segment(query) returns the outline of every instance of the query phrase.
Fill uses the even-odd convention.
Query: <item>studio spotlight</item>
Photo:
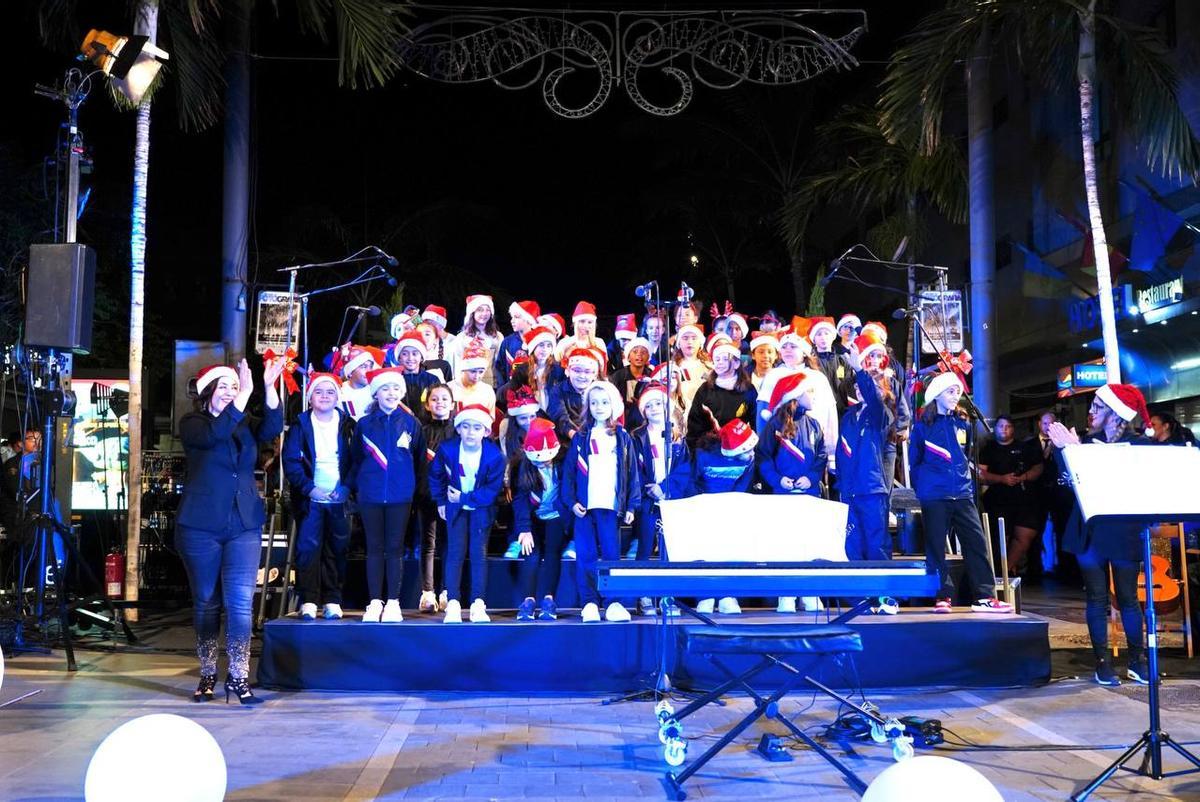
[[[169,59],[169,54],[157,47],[145,36],[121,36],[93,29],[86,36],[80,49],[84,59],[93,63],[109,77],[113,86],[135,104],[140,103],[161,67],[161,61]]]

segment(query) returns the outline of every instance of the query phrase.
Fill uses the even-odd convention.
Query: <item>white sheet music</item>
[[[660,502],[667,551],[670,561],[799,562],[813,560],[846,561],[845,534],[848,511],[847,505],[807,495],[756,495],[744,493],[717,493]]]
[[[1068,471],[1085,520],[1098,516],[1146,516],[1163,521],[1191,520],[1200,516],[1200,448],[1172,446],[1136,446],[1125,444],[1081,444],[1068,446],[1063,450]]]

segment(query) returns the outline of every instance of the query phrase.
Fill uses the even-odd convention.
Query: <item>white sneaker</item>
[[[491,620],[487,613],[487,609],[484,600],[476,598],[472,603],[469,610],[469,621],[473,623],[489,623]]]
[[[581,618],[584,623],[596,623],[601,620],[598,607],[595,603],[586,603],[581,611]]]
[[[383,602],[378,599],[372,599],[368,605],[361,620],[365,623],[380,623],[383,610]]]
[[[447,606],[448,602],[448,595],[446,590],[442,590],[438,597],[438,609],[445,610]]]
[[[723,597],[719,602],[717,608],[719,613],[728,615],[741,614],[742,611],[738,602],[734,597]]]
[[[340,604],[332,603],[328,603],[324,606],[323,613],[323,617],[328,620],[337,620],[343,618],[343,612]]]
[[[779,597],[777,605],[776,612],[781,613],[796,613],[797,611],[796,597]]]
[[[418,608],[419,612],[428,613],[437,612],[438,608],[438,603],[437,598],[433,591],[423,591],[420,597]]]
[[[704,599],[698,602],[696,606],[696,611],[703,614],[712,614],[715,606],[715,599],[709,598],[708,599]]]
[[[809,597],[803,597],[801,601],[805,610],[810,612],[823,611],[825,608],[820,598],[820,597],[811,596]]]
[[[300,618],[303,620],[315,620],[317,615],[317,607],[315,603],[303,603],[300,608]]]
[[[617,602],[613,602],[606,608],[605,615],[605,620],[611,622],[629,622],[632,616],[624,606]]]
[[[460,601],[455,600],[449,600],[445,606],[445,611],[443,623],[463,623]]]
[[[403,617],[402,611],[399,605],[398,600],[394,599],[389,599],[384,607],[380,620],[385,623],[403,622]]]

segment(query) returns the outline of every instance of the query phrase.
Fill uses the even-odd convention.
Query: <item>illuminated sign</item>
[[[1057,397],[1062,398],[1070,397],[1084,391],[1095,389],[1107,384],[1107,373],[1103,358],[1095,360],[1063,367],[1058,370],[1057,385]]]
[[[1183,283],[1182,278],[1177,278],[1172,281],[1157,285],[1138,291],[1137,296],[1137,307],[1139,312],[1143,314],[1150,311],[1177,303],[1183,299]]]
[[[1069,328],[1072,333],[1086,332],[1100,327],[1100,311],[1099,296],[1092,296],[1085,299],[1071,301],[1069,308]],[[1131,285],[1125,284],[1113,288],[1112,293],[1115,317],[1118,321],[1129,317],[1131,307],[1135,308],[1133,302],[1133,293]]]

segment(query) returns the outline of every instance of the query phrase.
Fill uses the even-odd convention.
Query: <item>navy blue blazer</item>
[[[253,421],[231,403],[216,417],[207,411],[187,413],[180,421],[179,428],[187,459],[187,478],[177,515],[177,523],[182,526],[209,531],[223,531],[229,523],[231,509],[236,508],[243,530],[260,529],[265,521],[265,509],[254,478],[259,443],[269,442],[279,436],[283,427],[282,403],[275,409],[266,408],[262,421]]]
[[[478,510],[493,510],[503,485],[506,461],[499,448],[494,442],[485,439],[482,443],[482,452],[473,490],[462,494],[459,503],[448,502],[447,489],[451,487],[461,490],[461,477],[459,471],[459,454],[461,442],[458,438],[441,442],[428,473],[429,490],[435,505],[445,507],[447,527],[451,525],[462,510],[463,504]]]
[[[297,516],[302,517],[308,513],[309,494],[314,487],[314,476],[316,452],[311,409],[300,414],[295,425],[289,428],[284,440],[282,459],[284,473],[291,487],[292,508]],[[351,440],[354,424],[353,418],[339,409],[334,409],[339,418],[338,445],[339,488],[343,497],[349,491],[345,487],[351,468]]]

